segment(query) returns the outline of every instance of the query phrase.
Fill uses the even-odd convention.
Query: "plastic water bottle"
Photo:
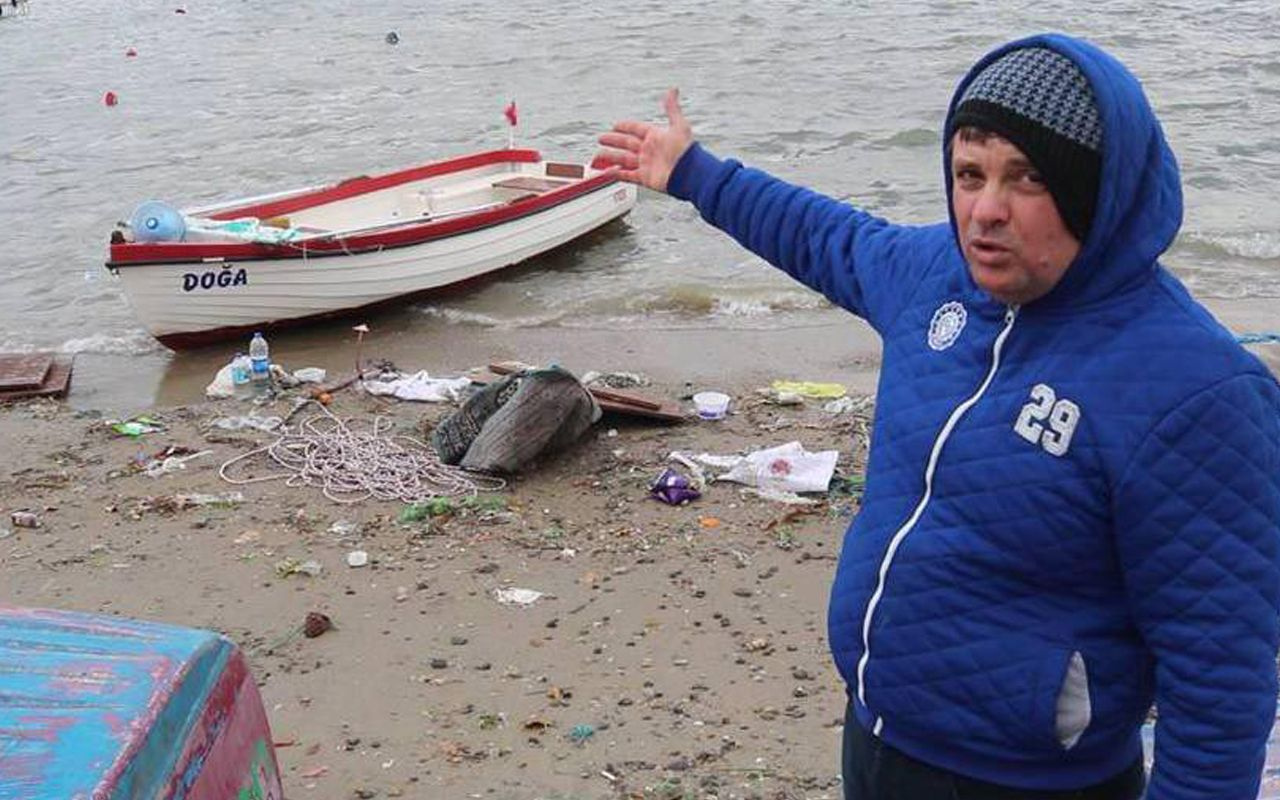
[[[248,356],[243,353],[237,353],[231,364],[231,373],[234,391],[234,398],[239,399],[247,399],[252,393],[250,383],[251,379],[252,365]]]
[[[252,338],[249,349],[249,357],[251,364],[251,380],[255,394],[266,394],[270,389],[271,382],[270,371],[269,347],[261,332],[255,332]]]

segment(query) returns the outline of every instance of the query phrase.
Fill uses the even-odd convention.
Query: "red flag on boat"
[[[518,121],[517,108],[515,101],[512,99],[504,109],[504,114],[510,126],[516,126]]]

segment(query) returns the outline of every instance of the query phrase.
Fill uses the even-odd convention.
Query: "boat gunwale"
[[[408,247],[515,221],[541,212],[621,181],[617,169],[610,169],[538,195],[474,213],[441,219],[407,220],[404,224],[383,230],[352,234],[301,243],[215,242],[128,242],[111,244],[107,268],[248,261],[270,261],[356,255],[367,252]],[[439,161],[380,175],[351,178],[326,187],[277,200],[222,209],[207,218],[216,219],[255,216],[262,218],[283,215],[307,208],[356,197],[411,182],[498,163],[537,163],[543,160],[538,150],[495,150]]]

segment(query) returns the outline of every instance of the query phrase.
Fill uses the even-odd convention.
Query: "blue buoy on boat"
[[[181,241],[185,238],[186,228],[185,221],[180,211],[168,204],[158,200],[148,200],[139,205],[133,214],[130,224],[134,234],[134,241],[141,242]]]

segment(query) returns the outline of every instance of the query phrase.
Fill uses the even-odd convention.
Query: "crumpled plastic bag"
[[[376,395],[390,395],[406,400],[428,402],[448,402],[457,401],[463,392],[471,383],[469,379],[464,377],[450,379],[430,377],[427,371],[423,370],[412,374],[399,374],[395,377],[363,381],[362,385],[367,392]]]
[[[754,451],[744,456],[721,456],[709,454],[671,453],[672,458],[696,462],[729,471],[716,476],[715,480],[730,481],[772,492],[827,492],[839,455],[836,450],[807,452],[797,440],[775,447]]]
[[[232,364],[226,364],[216,374],[212,382],[206,386],[205,391],[206,396],[212,399],[222,399],[235,397],[235,388],[232,376]]]
[[[679,505],[697,499],[701,496],[700,492],[687,477],[672,469],[665,469],[653,482],[650,487],[650,496],[670,505]]]
[[[296,370],[292,373],[292,377],[301,383],[321,383],[325,380],[327,373],[325,369],[316,367],[304,367]]]
[[[544,593],[536,590],[518,587],[511,587],[507,588],[495,588],[493,593],[498,602],[504,605],[511,605],[527,607],[533,604],[543,597]]]

